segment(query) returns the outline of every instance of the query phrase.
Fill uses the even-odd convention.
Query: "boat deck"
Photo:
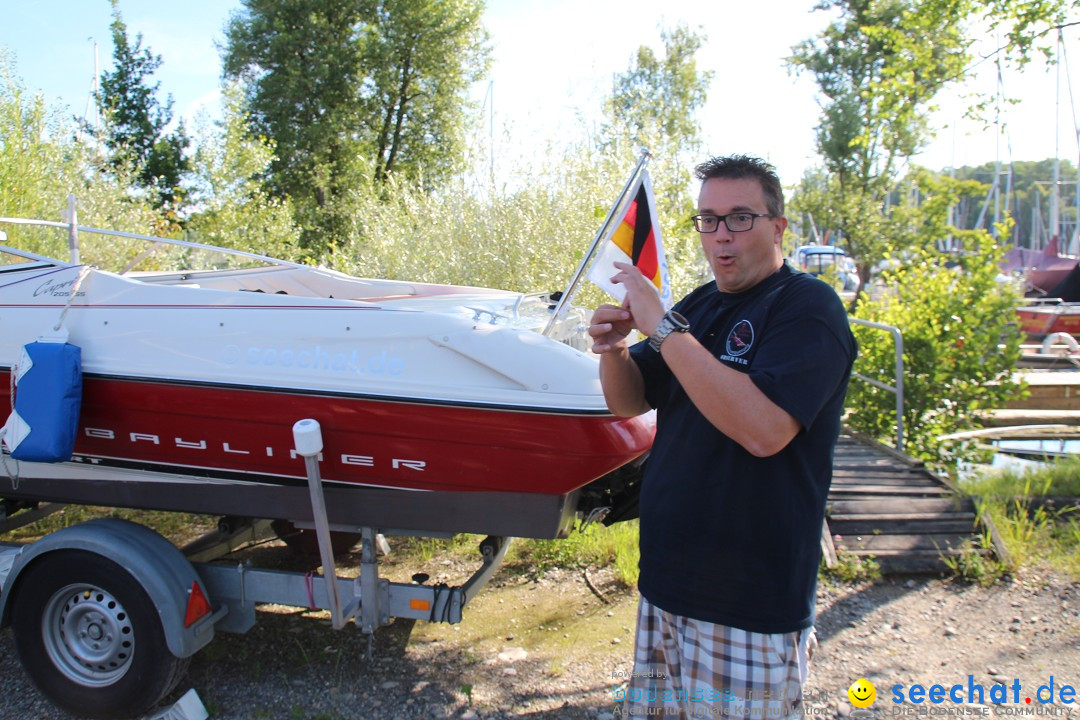
[[[859,558],[874,557],[884,574],[919,573],[944,573],[948,571],[947,558],[954,557],[969,547],[981,548],[980,538],[987,529],[994,538],[997,532],[977,516],[973,500],[960,492],[952,483],[930,472],[920,462],[845,428],[836,446],[832,484],[829,494],[822,540],[826,564],[833,565],[839,553],[849,553]],[[1004,548],[995,542],[993,550],[979,550],[984,553],[1004,554]]]

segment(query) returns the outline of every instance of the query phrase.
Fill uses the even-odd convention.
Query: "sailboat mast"
[[[1000,149],[1002,129],[1001,120],[1001,101],[1003,94],[1003,80],[1000,53],[996,59],[997,81],[997,90],[995,120],[997,131],[995,138],[995,158],[993,187],[994,207],[993,223],[991,231],[996,238],[1000,221],[1000,184],[1001,164]]]
[[[1056,77],[1055,130],[1055,160],[1053,170],[1053,179],[1051,188],[1050,203],[1049,229],[1052,237],[1060,238],[1059,195],[1060,173],[1060,107],[1061,85],[1061,58],[1063,47],[1063,31],[1059,28],[1058,33],[1057,56],[1056,68],[1057,72]]]

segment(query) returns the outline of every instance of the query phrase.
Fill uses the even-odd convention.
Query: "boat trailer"
[[[0,626],[12,626],[19,659],[36,686],[56,705],[76,716],[98,718],[135,717],[155,706],[177,685],[185,661],[213,639],[215,631],[243,633],[255,626],[257,605],[267,603],[330,611],[333,629],[342,629],[351,621],[369,636],[369,653],[375,631],[397,617],[458,624],[464,609],[501,566],[510,538],[489,536],[480,543],[481,566],[463,585],[425,584],[427,577],[418,574],[412,583],[391,582],[379,576],[377,553],[380,528],[330,525],[318,466],[322,443],[319,423],[303,419],[293,427],[297,454],[305,459],[313,521],[323,572],[321,576],[212,561],[265,532],[268,522],[223,520],[218,530],[181,550],[147,526],[115,518],[99,518],[59,530],[29,544],[0,543]],[[361,535],[359,577],[338,577],[331,542],[331,531],[357,532]],[[19,517],[29,512],[35,519],[61,506],[47,505],[17,513],[3,530],[31,521]]]

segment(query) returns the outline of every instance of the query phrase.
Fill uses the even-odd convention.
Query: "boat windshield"
[[[24,269],[28,266],[57,265],[53,259],[40,256],[27,252],[22,252],[15,248],[11,248],[0,244],[0,272],[1,271],[15,268],[20,269]],[[0,232],[0,243],[6,242],[6,238]]]
[[[409,310],[469,315],[477,324],[506,325],[543,332],[556,302],[548,296],[482,288],[356,277],[323,268],[285,261],[262,255],[190,241],[78,226],[78,252],[75,259],[68,245],[69,225],[56,222],[0,218],[0,272],[16,267],[23,269],[34,264],[62,267],[81,264],[116,273],[149,285],[180,285],[185,287],[365,302]],[[586,317],[580,308],[569,308],[550,336],[583,351],[592,343],[584,331]]]

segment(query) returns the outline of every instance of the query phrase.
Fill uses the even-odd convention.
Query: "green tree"
[[[273,160],[273,145],[265,138],[253,137],[249,134],[242,93],[235,85],[224,89],[224,118],[212,127],[204,126],[198,134],[199,143],[192,162],[192,202],[198,209],[188,220],[186,229],[193,240],[207,244],[235,248],[286,259],[297,257],[299,249],[299,228],[294,224],[290,202],[269,196],[260,179]]]
[[[156,98],[161,83],[151,83],[151,77],[161,64],[161,58],[142,46],[142,34],[137,35],[134,44],[130,39],[118,7],[118,0],[111,0],[113,12],[112,33],[114,70],[102,72],[99,90],[96,95],[97,104],[105,120],[105,143],[112,154],[111,162],[114,167],[129,165],[134,168],[139,185],[151,192],[153,204],[175,217],[184,199],[182,180],[189,167],[186,151],[190,143],[182,122],[171,132],[166,131],[172,119],[172,95],[162,106]]]
[[[785,247],[785,254],[790,254],[795,248],[795,244],[826,243],[836,241],[835,229],[840,227],[842,220],[837,211],[834,200],[838,193],[836,178],[820,168],[808,168],[794,190],[787,205],[787,212],[791,225],[792,234],[796,233],[791,247]]]
[[[626,158],[625,163],[630,167],[639,148],[647,148],[654,155],[650,165],[673,285],[688,289],[702,281],[707,270],[702,263],[697,238],[688,217],[693,213],[693,200],[687,190],[691,183],[691,167],[699,161],[702,146],[700,112],[706,100],[714,73],[698,69],[697,55],[708,39],[704,32],[679,25],[673,30],[660,30],[664,51],[660,57],[648,46],[639,46],[626,71],[614,76],[612,93],[605,101],[606,124],[602,132],[602,147]]]
[[[475,0],[382,0],[374,10],[363,44],[363,64],[368,82],[361,95],[370,118],[377,122],[365,119],[365,125],[374,132],[370,142],[377,178],[382,179],[393,173],[421,180],[429,188],[461,169],[465,139],[464,126],[468,88],[486,74],[488,67],[487,34],[482,25],[483,3]]]
[[[696,153],[701,145],[701,125],[698,114],[704,105],[714,72],[698,70],[697,55],[708,39],[700,27],[697,32],[681,24],[674,29],[660,31],[665,53],[660,58],[649,46],[639,46],[627,71],[615,75],[612,92],[605,104],[610,124],[618,131],[625,132],[633,143],[663,142],[677,153]]]
[[[430,188],[459,169],[463,152],[467,88],[486,71],[488,53],[479,0],[244,0],[244,8],[229,20],[223,68],[227,78],[238,79],[244,86],[255,132],[274,140],[276,157],[267,175],[268,186],[276,198],[291,197],[304,230],[303,242],[313,256],[339,241],[351,225],[350,208],[343,201],[352,188],[364,187],[367,170],[372,167],[379,183],[396,174],[410,180],[420,178]]]
[[[315,233],[320,213],[349,185],[355,157],[362,152],[355,130],[360,124],[357,88],[362,81],[360,37],[363,27],[360,5],[350,0],[244,0],[243,9],[232,16],[226,28],[227,43],[223,56],[225,78],[239,81],[245,92],[252,133],[273,140],[276,155],[265,177],[270,194],[280,199],[291,198],[296,205],[298,223]]]
[[[949,208],[978,200],[986,187],[966,181],[935,178],[916,168],[905,185],[898,180],[901,169],[929,137],[927,121],[935,95],[947,82],[962,79],[969,68],[967,27],[980,18],[1016,33],[1007,49],[1016,62],[1024,62],[1047,28],[1073,0],[1022,1],[995,0],[983,5],[965,0],[835,0],[818,6],[839,11],[839,17],[820,35],[793,48],[790,67],[813,74],[824,102],[817,140],[827,175],[804,182],[805,196],[794,204],[823,217],[843,233],[843,243],[858,259],[862,289],[877,261],[892,256],[894,269],[884,273],[873,300],[853,303],[859,317],[900,327],[905,339],[905,425],[910,439],[906,449],[931,462],[941,463],[954,448],[943,447],[939,438],[946,433],[980,426],[982,411],[1002,405],[1018,388],[1007,378],[1015,363],[1019,341],[1013,308],[1016,298],[995,280],[1002,251],[986,230],[961,230],[946,223]],[[876,437],[885,440],[893,434],[892,395],[856,381],[849,390],[850,423]],[[885,382],[892,382],[892,347],[888,337],[860,328],[857,332],[863,349],[856,368],[864,375]],[[948,235],[959,241],[961,252],[945,255],[936,248]]]
[[[961,77],[969,59],[963,25],[973,8],[969,0],[826,0],[817,7],[838,11],[839,15],[819,36],[796,45],[788,61],[793,70],[811,72],[824,101],[816,144],[837,189],[833,207],[848,250],[858,261],[861,290],[869,278],[872,266],[885,254],[886,199],[896,185],[899,168],[929,140],[928,119],[934,96],[950,81]]]
[[[986,0],[981,5],[983,16],[989,21],[990,29],[1003,31],[1007,42],[1003,49],[1006,59],[1021,67],[1030,61],[1033,53],[1038,52],[1049,62],[1053,56],[1053,44],[1057,37],[1050,32],[1068,24],[1075,24],[1076,17],[1070,18],[1070,13],[1080,10],[1080,0]]]

